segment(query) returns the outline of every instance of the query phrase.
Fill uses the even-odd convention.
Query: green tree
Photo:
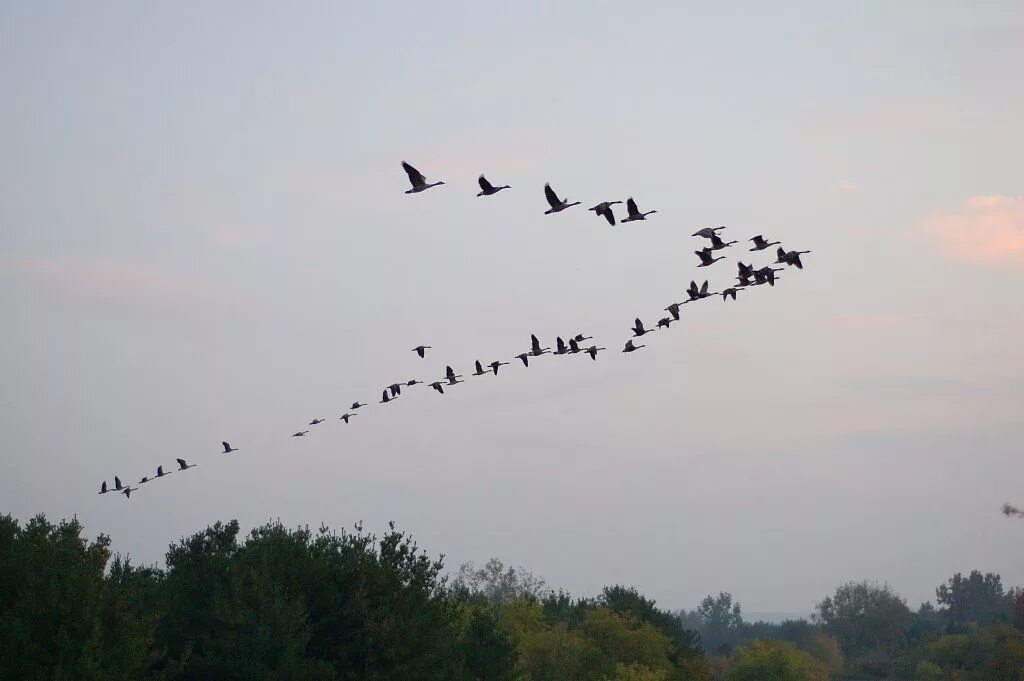
[[[731,594],[726,592],[720,592],[717,597],[708,596],[701,602],[696,611],[701,620],[700,639],[705,651],[710,655],[716,654],[720,651],[728,653],[728,648],[739,642],[742,636],[743,624],[740,602],[734,602]]]
[[[907,633],[912,621],[912,615],[905,602],[888,586],[870,582],[850,582],[837,588],[836,592],[818,604],[816,618],[824,627],[827,633],[835,637],[847,658],[860,672],[885,677],[891,670],[893,655],[903,647],[907,640]]]
[[[828,674],[823,665],[807,653],[799,650],[792,643],[769,640],[758,640],[742,646],[735,651],[728,674],[729,681],[827,681]]]
[[[1012,602],[1003,588],[1000,575],[992,573],[983,574],[975,569],[966,579],[961,573],[957,573],[936,589],[937,601],[941,607],[941,613],[951,631],[965,631],[968,624],[973,623],[986,624],[1009,619],[1012,609]]]

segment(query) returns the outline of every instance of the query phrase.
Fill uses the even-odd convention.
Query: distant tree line
[[[369,532],[293,529],[271,522],[241,537],[238,522],[218,523],[170,546],[164,567],[137,566],[111,552],[107,536],[88,541],[76,519],[53,524],[40,515],[23,525],[10,516],[0,516],[0,679],[295,679],[580,681],[822,681],[826,679],[1024,680],[1024,592],[1003,587],[998,574],[955,575],[936,590],[936,607],[927,602],[914,612],[887,586],[867,582],[844,584],[820,603],[814,617],[775,624],[744,621],[740,605],[727,593],[707,597],[693,612],[668,612],[630,586],[608,586],[597,597],[580,597],[547,588],[542,579],[493,559],[483,566],[465,565],[448,581],[442,558],[431,559],[410,537],[392,527],[380,537]]]

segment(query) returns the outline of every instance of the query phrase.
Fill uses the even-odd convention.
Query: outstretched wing
[[[605,206],[603,210],[599,211],[599,214],[604,216],[610,225],[614,226],[616,223],[615,217],[612,208],[609,206]]]
[[[709,283],[706,279],[705,281],[700,288],[700,293],[702,294],[706,294],[708,289]]]
[[[177,458],[176,460],[179,466],[179,467],[183,467],[187,466],[187,462],[185,460],[181,458]]]
[[[483,191],[488,192],[493,190],[493,185],[486,179],[484,175],[480,175],[478,181],[480,187]]]
[[[638,208],[633,198],[631,197],[627,199],[627,210],[630,215],[635,215],[639,213]]]
[[[222,444],[224,448],[224,452],[227,453],[231,450],[231,448],[228,442],[224,441],[223,440]]]
[[[561,202],[556,194],[549,184],[545,184],[545,196],[549,204],[553,208],[557,208],[561,203]]]
[[[407,162],[403,161],[402,166],[408,176],[410,182],[414,188],[424,185],[426,182],[425,176]]]

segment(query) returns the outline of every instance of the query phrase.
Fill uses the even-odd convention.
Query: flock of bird
[[[759,267],[739,261],[736,282],[718,291],[710,291],[707,279],[700,285],[691,280],[684,300],[670,303],[664,310],[668,315],[660,318],[653,327],[648,327],[638,316],[630,329],[632,336],[625,342],[622,353],[632,353],[647,346],[634,340],[656,331],[670,328],[673,323],[681,319],[681,307],[721,294],[722,301],[735,300],[740,291],[763,285],[774,286],[783,268],[772,265],[803,268],[801,257],[811,251],[784,250],[778,241],[768,241],[761,234],[748,239],[754,246],[748,250],[756,253],[777,245],[776,261]],[[509,365],[512,359],[519,359],[525,368],[530,366],[530,361],[546,354],[557,356],[586,354],[596,362],[599,353],[608,349],[595,343],[584,345],[593,337],[579,333],[555,338],[555,348],[543,346],[537,336],[531,333],[530,348],[507,361],[474,362],[473,376],[498,375],[500,367]],[[392,383],[383,387],[379,404],[387,404],[401,398],[403,389],[425,384],[442,396],[449,389],[466,381],[448,364],[444,376],[428,383],[417,379],[410,379]],[[699,260],[698,267],[709,267],[726,257],[715,254],[735,245],[737,241],[725,241],[720,234],[725,226],[702,228],[691,235],[708,241],[708,245],[694,252]],[[114,476],[114,487],[109,487],[104,479],[98,494],[119,493],[128,498],[143,485],[165,477],[174,472],[182,472],[198,466],[178,457],[176,471],[164,471],[162,465],[157,467],[154,476],[144,476],[134,485],[124,485],[118,476]],[[446,184],[442,181],[430,182],[414,167],[403,161],[402,165],[412,186],[404,193],[411,194]],[[545,184],[544,192],[549,208],[544,214],[558,213],[581,203],[560,198],[549,184]],[[589,209],[612,225],[617,224],[613,206],[624,203],[617,200],[601,202]],[[620,222],[625,223],[644,220],[658,211],[641,212],[634,199],[629,197],[625,202],[627,214]],[[494,195],[511,187],[507,185],[494,185],[480,174],[478,197]],[[356,401],[338,418],[348,424],[367,403]],[[419,345],[411,349],[424,360],[431,345]],[[223,454],[230,454],[240,450],[223,441]],[[307,429],[294,432],[291,437],[306,437],[311,431]],[[326,422],[321,418],[313,418],[307,426],[314,427]]]

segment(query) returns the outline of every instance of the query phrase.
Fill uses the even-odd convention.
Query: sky
[[[1024,278],[1024,10],[1020,2],[795,2],[780,10],[757,3],[260,3],[4,2],[0,6],[0,362],[0,512],[77,518],[136,562],[161,563],[168,544],[219,520],[237,518],[245,529],[268,521],[384,530],[390,520],[451,567],[496,556],[583,596],[612,583],[632,584],[667,608],[692,608],[706,594],[729,590],[748,611],[805,612],[848,579],[888,582],[915,607],[956,571],[998,571],[1006,584],[1024,584],[1023,525],[999,514],[1002,502],[1024,503],[1024,316],[1019,294]],[[630,356],[620,352],[635,316],[654,323],[695,277],[719,289],[735,276],[735,258],[766,264],[772,256],[744,251],[755,233],[811,253],[776,285],[683,307],[683,320]],[[474,359],[510,361],[536,333],[546,344],[581,331],[609,349],[598,357],[548,357],[486,377],[469,377]],[[102,480],[135,480],[180,456],[200,466],[145,487],[130,499],[96,493]],[[450,363],[468,378],[442,398],[421,385],[387,406],[378,404],[381,387],[398,380],[439,378]],[[610,227],[585,207],[630,196],[653,214],[646,222]],[[697,270],[695,229],[725,224],[729,260]],[[402,160],[447,184],[410,196]],[[584,205],[547,217],[543,183]],[[476,198],[480,172],[511,190]],[[337,419],[354,399],[371,403],[347,426]],[[289,437],[314,417],[327,419],[303,439]],[[433,346],[423,361],[409,349]],[[221,455],[225,438],[241,451]]]

